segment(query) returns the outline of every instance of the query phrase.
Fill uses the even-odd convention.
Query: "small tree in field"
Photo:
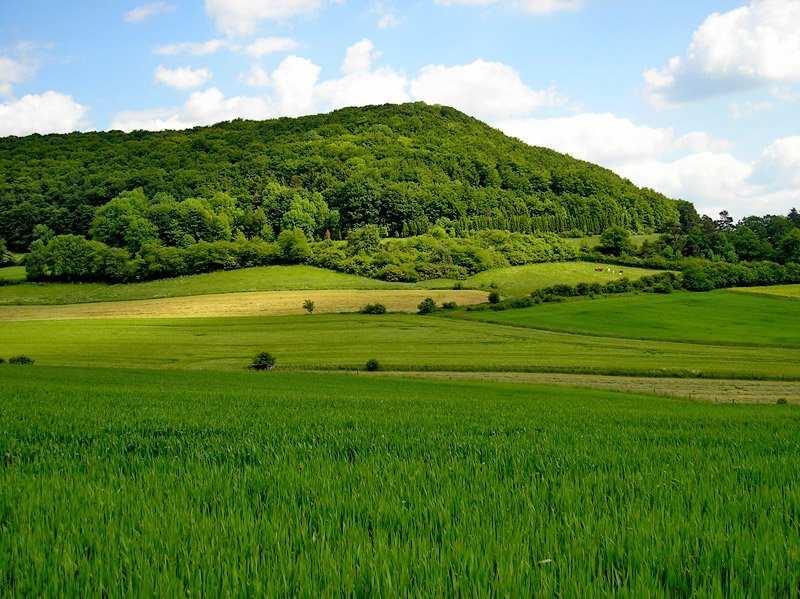
[[[303,309],[306,311],[310,314],[312,314],[315,308],[315,303],[311,300],[305,300],[303,304]]]
[[[269,370],[273,369],[276,362],[276,359],[269,352],[263,351],[255,355],[252,363],[249,368],[253,370]]]
[[[375,359],[371,359],[366,362],[366,363],[365,367],[367,371],[377,371],[380,369],[380,365],[378,361]]]
[[[431,298],[425,298],[418,306],[418,314],[426,314],[433,313],[436,309],[436,305],[435,301]]]

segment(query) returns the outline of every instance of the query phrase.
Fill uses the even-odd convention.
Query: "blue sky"
[[[269,118],[325,112],[344,106],[419,100],[453,106],[529,143],[550,147],[613,169],[634,182],[695,203],[699,211],[714,216],[724,208],[738,218],[751,214],[785,214],[793,206],[800,208],[800,0],[161,0],[0,0],[0,136],[85,130],[183,128],[237,118]]]

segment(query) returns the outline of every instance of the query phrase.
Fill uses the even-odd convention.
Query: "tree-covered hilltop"
[[[608,170],[547,149],[528,146],[452,108],[415,103],[338,110],[330,114],[265,121],[234,121],[182,131],[122,133],[118,131],[0,138],[0,235],[12,250],[27,250],[37,225],[45,225],[54,235],[73,234],[92,238],[136,252],[143,239],[157,238],[163,246],[182,246],[201,239],[208,241],[226,240],[240,233],[248,238],[272,239],[281,231],[301,227],[309,238],[343,238],[354,228],[373,223],[390,236],[410,236],[426,232],[435,224],[460,236],[488,228],[523,233],[577,231],[596,234],[615,224],[634,231],[655,230],[680,219],[674,202],[659,193],[637,187]],[[111,218],[128,218],[116,208],[99,210],[120,194],[140,189],[146,205],[136,204],[134,212],[150,215],[158,233],[140,221],[131,234],[132,244],[104,225]]]

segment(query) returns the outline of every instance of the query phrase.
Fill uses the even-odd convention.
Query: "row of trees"
[[[304,231],[298,227],[282,231],[273,243],[260,238],[247,239],[241,236],[234,240],[198,241],[185,247],[165,246],[155,241],[145,241],[135,255],[123,247],[114,247],[102,242],[75,235],[56,235],[35,240],[26,259],[27,279],[35,281],[100,281],[115,282],[136,281],[252,266],[305,263],[350,273],[393,281],[415,281],[442,277],[460,279],[484,270],[518,264],[574,259],[579,254],[575,246],[556,236],[537,237],[504,231],[485,231],[466,239],[448,237],[442,228],[434,228],[428,234],[411,238],[382,238],[380,229],[375,224],[352,230],[345,241],[328,240],[309,242]]]

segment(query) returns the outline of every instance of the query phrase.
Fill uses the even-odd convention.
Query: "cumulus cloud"
[[[156,69],[154,77],[157,82],[177,90],[187,90],[199,87],[207,83],[212,77],[212,72],[208,69],[194,69],[190,67],[183,67],[172,69],[159,65]]]
[[[182,42],[166,45],[159,46],[154,49],[154,53],[165,56],[172,56],[182,54],[186,54],[198,56],[212,54],[231,45],[225,40],[217,39],[213,39],[205,42]]]
[[[0,95],[8,96],[12,93],[13,85],[33,76],[35,69],[33,65],[27,62],[10,58],[7,56],[0,56]]]
[[[34,133],[67,133],[80,129],[83,124],[83,120],[87,112],[87,108],[75,102],[71,96],[52,91],[48,91],[40,95],[27,95],[18,100],[12,100],[0,104],[0,136],[14,135],[19,136],[28,135]]]
[[[508,8],[522,11],[534,15],[544,15],[565,10],[575,10],[580,8],[585,4],[584,0],[437,0],[437,3],[447,6],[456,5],[489,6],[496,6],[502,8]]]
[[[298,47],[298,43],[294,40],[290,38],[273,37],[259,39],[247,46],[245,50],[248,54],[258,59],[262,58],[263,56],[275,53],[291,51]]]
[[[282,21],[298,15],[312,15],[321,7],[322,0],[205,0],[205,8],[206,12],[219,30],[230,36],[246,36],[255,33],[259,21],[272,20]]]
[[[137,23],[141,22],[158,14],[174,11],[176,7],[165,2],[156,2],[140,6],[124,13],[123,17],[125,21]]]
[[[800,136],[775,140],[763,153],[758,161],[743,160],[733,154],[733,146],[728,140],[714,138],[701,130],[678,135],[673,128],[650,127],[610,114],[584,113],[570,117],[547,119],[510,119],[493,122],[499,129],[532,145],[545,146],[609,168],[640,186],[653,188],[671,197],[685,199],[694,202],[699,211],[712,216],[725,209],[738,216],[767,212],[785,212],[800,200]]]
[[[663,108],[725,93],[790,82],[800,82],[800,3],[795,0],[752,0],[750,4],[725,13],[714,13],[707,18],[695,33],[685,56],[672,57],[664,68],[645,71],[646,96],[652,105]]]
[[[470,64],[449,67],[442,65],[425,66],[411,84],[412,93],[415,98],[430,103],[437,103],[452,106],[479,118],[492,120],[526,115],[540,107],[561,105],[565,101],[552,89],[535,91],[523,83],[517,71],[511,67],[501,63],[484,61],[479,59]]]

